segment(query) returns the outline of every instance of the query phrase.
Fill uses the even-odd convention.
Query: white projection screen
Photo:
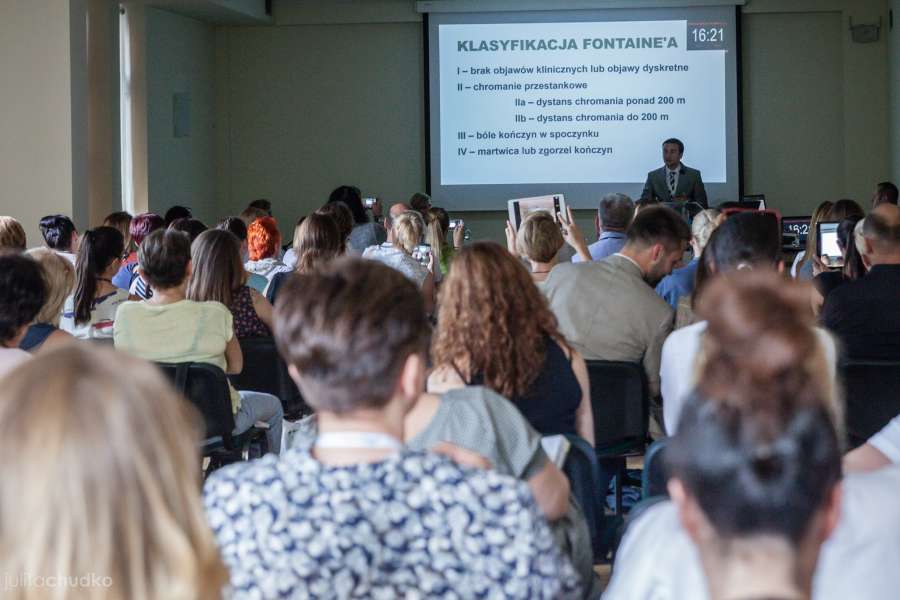
[[[507,199],[561,193],[573,208],[594,208],[603,193],[624,192],[637,200],[649,171],[663,166],[661,144],[666,138],[679,138],[685,145],[683,164],[700,170],[711,205],[740,198],[738,63],[739,36],[737,7],[733,4],[682,8],[618,8],[516,12],[432,12],[426,13],[428,109],[428,186],[436,204],[451,210],[505,210]]]

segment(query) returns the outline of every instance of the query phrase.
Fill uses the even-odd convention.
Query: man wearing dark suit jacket
[[[664,202],[695,202],[704,208],[708,207],[706,191],[699,170],[693,169],[684,165],[680,162],[684,152],[684,144],[676,138],[671,138],[662,143],[664,166],[648,173],[647,179],[642,193],[641,199],[654,199]]]

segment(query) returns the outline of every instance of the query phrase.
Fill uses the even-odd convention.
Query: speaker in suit
[[[707,197],[700,171],[679,163],[677,171],[678,175],[675,193],[671,194],[667,179],[669,174],[666,166],[649,172],[644,187],[641,197],[643,199],[656,199],[662,202],[672,202],[682,199],[689,202],[695,202],[704,208],[708,207]]]

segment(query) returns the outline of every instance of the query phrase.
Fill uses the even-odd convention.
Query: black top
[[[293,271],[289,272],[280,272],[275,274],[268,286],[266,293],[267,300],[274,306],[277,295],[280,288],[288,279],[293,273]]]
[[[570,359],[556,341],[547,336],[545,360],[540,372],[525,394],[509,398],[517,407],[534,429],[544,436],[559,434],[576,434],[576,413],[581,401],[582,391],[571,364]],[[470,380],[469,385],[483,385],[483,376],[479,374]]]
[[[845,283],[834,290],[826,297],[820,318],[823,325],[838,337],[842,344],[844,356],[851,359],[900,360],[900,265],[876,265],[863,277],[855,281]]]
[[[842,271],[838,270],[829,270],[821,273],[813,278],[812,282],[824,299],[835,289],[845,282]]]

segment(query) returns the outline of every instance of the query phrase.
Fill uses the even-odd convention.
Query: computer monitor
[[[794,250],[798,251],[804,249],[806,245],[810,227],[811,216],[789,216],[782,218],[782,233],[785,250]]]

